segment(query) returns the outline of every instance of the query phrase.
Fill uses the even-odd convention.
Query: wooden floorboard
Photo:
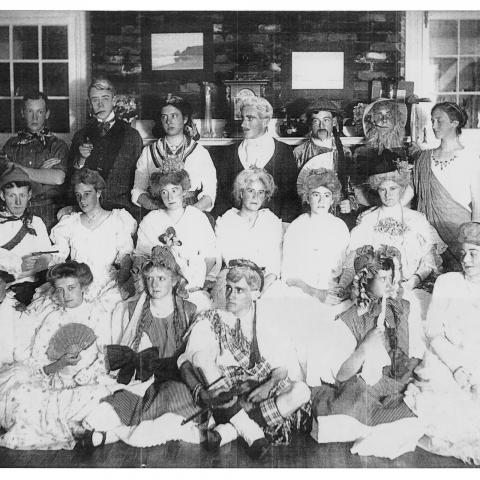
[[[17,451],[0,448],[0,467],[77,468],[157,468],[161,467],[208,468],[243,468],[247,467],[266,468],[397,468],[460,468],[469,466],[458,460],[453,458],[434,455],[419,448],[394,460],[353,455],[349,452],[351,444],[333,444],[319,445],[307,435],[297,435],[290,446],[276,446],[262,461],[252,461],[246,454],[241,444],[237,441],[223,447],[216,453],[206,452],[201,445],[193,445],[178,441],[170,442],[163,446],[140,449],[120,443],[105,446],[97,449],[90,455],[83,455],[75,451]]]

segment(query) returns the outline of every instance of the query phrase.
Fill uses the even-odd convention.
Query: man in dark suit
[[[220,215],[233,206],[232,189],[235,178],[242,170],[253,167],[262,168],[273,176],[277,189],[269,206],[273,212],[285,222],[290,222],[300,214],[300,200],[296,193],[297,167],[290,146],[275,139],[268,132],[268,126],[273,114],[273,108],[267,100],[261,97],[247,97],[240,105],[242,119],[243,141],[225,149],[225,153],[218,158],[216,164],[218,189],[215,207],[213,213],[215,217]]]

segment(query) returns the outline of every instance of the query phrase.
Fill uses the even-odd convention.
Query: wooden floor
[[[163,446],[140,449],[117,443],[99,448],[87,457],[74,451],[16,451],[0,448],[0,467],[47,467],[51,468],[64,467],[78,468],[85,467],[91,468],[142,467],[231,468],[258,467],[271,468],[281,467],[313,468],[409,468],[413,467],[420,468],[455,468],[468,467],[458,459],[433,455],[419,448],[392,461],[373,457],[360,457],[349,452],[351,444],[335,444],[319,445],[307,435],[297,435],[291,445],[273,447],[271,453],[261,461],[253,461],[248,458],[238,441],[222,447],[219,452],[213,453],[206,452],[200,445],[193,445],[181,442],[170,442]]]

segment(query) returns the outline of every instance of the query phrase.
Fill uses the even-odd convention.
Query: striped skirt
[[[184,383],[175,381],[167,381],[157,386],[153,384],[148,388],[143,398],[126,390],[120,390],[103,399],[113,407],[123,423],[128,426],[134,426],[143,421],[156,419],[166,413],[174,413],[186,418],[198,411],[199,409],[194,403],[190,390]]]
[[[372,386],[367,385],[362,378],[355,376],[340,385],[324,385],[312,388],[312,413],[314,418],[331,415],[349,415],[365,425],[370,426],[393,422],[401,419],[415,416],[403,401],[405,384],[387,376],[383,376],[379,382]]]

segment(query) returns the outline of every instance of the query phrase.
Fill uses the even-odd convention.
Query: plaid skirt
[[[393,422],[401,419],[415,416],[403,401],[405,384],[384,375],[378,383],[370,387],[361,377],[356,376],[338,385],[324,385],[312,388],[312,411],[313,417],[333,415],[349,415],[365,425],[370,426]]]
[[[200,409],[195,405],[190,391],[184,383],[175,381],[167,381],[157,387],[154,383],[148,388],[143,397],[132,393],[127,390],[120,390],[115,392],[102,400],[108,403],[113,407],[123,423],[128,426],[134,426],[143,421],[156,419],[166,413],[174,413],[186,418],[192,415]]]

